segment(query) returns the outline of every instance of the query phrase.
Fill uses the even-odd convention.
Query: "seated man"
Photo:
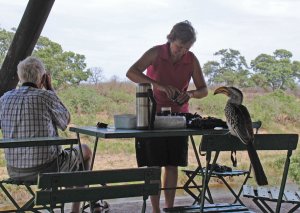
[[[2,129],[3,138],[47,137],[58,136],[58,128],[65,130],[70,121],[70,114],[67,109],[60,100],[54,91],[51,82],[50,74],[46,74],[43,63],[37,58],[30,56],[18,64],[18,75],[21,85],[18,89],[14,89],[5,93],[0,99],[0,125]],[[9,176],[14,179],[23,180],[36,180],[38,173],[49,172],[56,172],[59,166],[59,171],[77,171],[81,169],[81,159],[78,145],[71,150],[69,149],[62,150],[61,146],[49,146],[47,147],[37,147],[5,149],[5,156],[7,163],[7,168]],[[92,153],[88,146],[82,144],[83,158],[85,169],[89,169]],[[79,212],[79,203],[73,203],[72,208],[72,212]],[[58,157],[58,164],[57,163],[57,155]]]

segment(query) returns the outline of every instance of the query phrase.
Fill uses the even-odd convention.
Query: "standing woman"
[[[157,104],[157,112],[160,112],[161,107],[171,107],[172,112],[181,112],[185,113],[189,112],[189,106],[188,101],[192,98],[202,98],[208,95],[207,88],[199,62],[195,55],[189,50],[196,40],[195,30],[189,21],[185,21],[175,24],[167,37],[168,43],[152,47],[144,53],[141,58],[131,66],[126,75],[132,81],[138,83],[152,83],[154,94]],[[136,140],[136,150],[137,162],[139,167],[146,166],[156,166],[165,167],[163,182],[163,187],[170,188],[177,186],[178,172],[178,166],[187,166],[188,137],[172,137],[150,138],[143,139],[138,137]],[[176,189],[164,190],[165,198],[165,208],[173,207]],[[156,196],[151,196],[151,201],[154,213],[160,212],[159,201],[160,195]],[[187,90],[191,79],[192,78],[196,88],[195,90]],[[147,71],[146,75],[142,72]]]

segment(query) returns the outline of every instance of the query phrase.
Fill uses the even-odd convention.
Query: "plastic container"
[[[154,129],[182,129],[186,128],[186,118],[183,116],[156,116],[155,118],[154,125]]]
[[[121,114],[119,115],[114,115],[114,124],[116,129],[136,129],[137,119],[136,120],[136,115],[132,114]]]

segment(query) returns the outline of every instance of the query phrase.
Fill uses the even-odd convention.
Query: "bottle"
[[[151,84],[147,83],[139,83],[136,88],[136,107],[137,125],[137,129],[153,129],[154,127],[154,123],[156,111],[156,102],[153,95],[153,91],[151,87]]]

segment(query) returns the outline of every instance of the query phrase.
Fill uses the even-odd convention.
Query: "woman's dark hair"
[[[191,24],[192,23],[187,20],[180,22],[174,25],[171,31],[167,36],[168,42],[172,42],[176,40],[177,39],[181,41],[181,42],[185,44],[185,43],[190,42],[194,43],[196,40],[196,34],[194,29]]]

